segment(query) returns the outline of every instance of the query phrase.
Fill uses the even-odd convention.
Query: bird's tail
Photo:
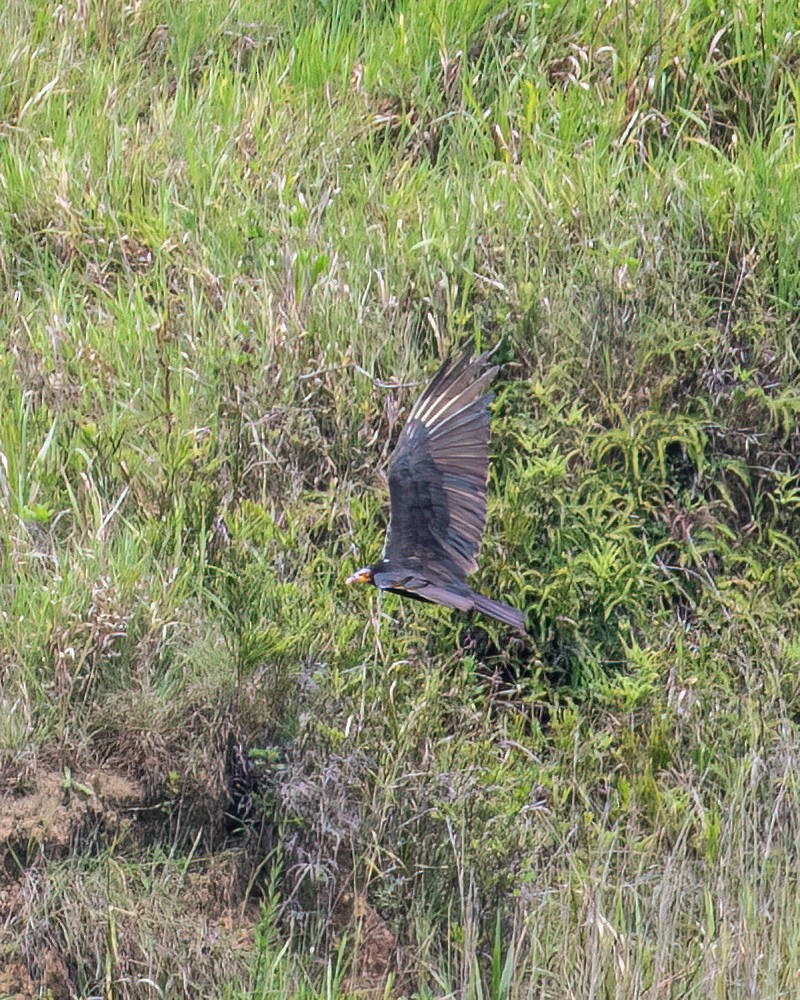
[[[480,594],[473,591],[472,596],[474,609],[516,629],[522,633],[526,633],[524,613],[513,607]]]

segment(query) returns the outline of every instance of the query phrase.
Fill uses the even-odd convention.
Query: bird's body
[[[476,558],[486,518],[486,488],[488,475],[489,403],[493,395],[487,390],[498,369],[486,367],[487,353],[473,359],[468,350],[456,361],[446,360],[412,410],[391,458],[389,476],[391,519],[382,561],[356,572],[347,582],[369,582],[383,590],[465,611],[474,609],[524,632],[524,616],[521,611],[471,590],[465,578],[477,568]]]

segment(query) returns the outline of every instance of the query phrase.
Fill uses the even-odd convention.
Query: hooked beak
[[[371,575],[368,569],[360,569],[346,579],[345,583],[348,585],[356,584],[369,583],[371,580]]]

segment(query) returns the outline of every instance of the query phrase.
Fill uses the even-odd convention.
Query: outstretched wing
[[[391,459],[389,476],[391,516],[385,556],[390,563],[423,572],[431,582],[461,581],[478,567],[475,560],[486,519],[486,489],[488,470],[489,418],[488,405],[493,395],[487,391],[498,367],[486,368],[487,353],[472,359],[469,349],[456,362],[448,358],[414,406]]]

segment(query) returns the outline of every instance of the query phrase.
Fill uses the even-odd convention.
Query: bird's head
[[[349,585],[356,584],[372,584],[374,581],[373,571],[371,567],[365,567],[358,570],[346,579],[345,583]]]

